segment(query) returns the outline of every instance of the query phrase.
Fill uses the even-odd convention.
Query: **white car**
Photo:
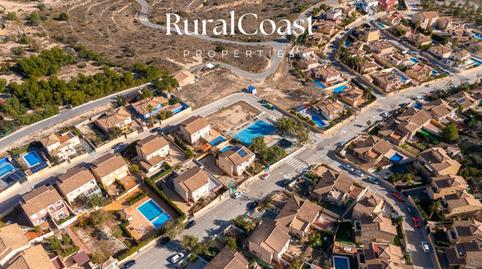
[[[184,258],[184,254],[180,252],[177,253],[169,258],[169,262],[172,262],[170,263],[175,264],[182,260]]]
[[[237,199],[238,198],[243,194],[239,191],[234,191],[236,192],[232,193],[232,195],[231,195],[233,199]]]
[[[380,115],[385,118],[389,116],[391,114],[388,112],[384,112]]]
[[[424,252],[427,253],[431,252],[431,248],[429,244],[425,241],[421,241],[421,247]]]
[[[362,171],[358,170],[353,171],[354,174],[360,177],[364,177],[365,175]]]

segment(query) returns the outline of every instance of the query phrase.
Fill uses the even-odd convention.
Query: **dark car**
[[[170,237],[164,237],[160,238],[158,242],[158,246],[164,246],[166,244],[171,241]]]
[[[247,205],[247,209],[249,210],[253,210],[257,208],[259,204],[258,201],[251,201],[253,202],[249,202]]]
[[[400,193],[398,192],[394,192],[392,193],[393,195],[398,201],[403,202],[403,199]]]
[[[191,228],[196,225],[196,221],[195,220],[192,220],[188,221],[185,227],[188,229]]]
[[[123,268],[126,269],[131,267],[135,265],[136,263],[136,261],[134,260],[130,260],[125,263],[124,264]]]

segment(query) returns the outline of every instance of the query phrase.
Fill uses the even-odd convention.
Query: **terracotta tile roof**
[[[326,80],[332,77],[340,76],[341,74],[341,72],[337,69],[331,66],[327,66],[329,67],[323,67],[316,71],[317,74],[325,80]]]
[[[249,266],[249,262],[244,256],[244,255],[226,246],[206,265],[205,269],[243,269],[243,268],[247,269]]]
[[[375,136],[368,135],[364,135],[352,142],[353,151],[360,155],[366,155],[373,159],[377,158],[386,154],[393,149],[392,145],[386,141]]]
[[[108,130],[115,127],[120,123],[124,122],[127,119],[131,118],[131,114],[123,107],[119,108],[119,109],[106,114],[96,120],[96,124],[100,126],[104,129]]]
[[[424,110],[417,111],[413,108],[410,108],[403,113],[399,116],[397,118],[400,122],[397,128],[405,132],[413,133],[414,132],[420,128],[425,124],[431,120],[432,118],[430,114]]]
[[[199,116],[193,116],[180,123],[180,126],[182,126],[191,134],[193,134],[210,125],[208,121],[204,118]]]
[[[192,168],[176,177],[175,180],[184,190],[192,192],[209,183],[209,176],[206,171],[205,172],[202,168],[195,166],[197,167]]]
[[[449,106],[447,102],[441,99],[437,100],[423,106],[423,109],[430,113],[431,115],[437,119],[449,115],[453,109],[453,108]]]
[[[312,191],[318,194],[321,195],[330,191],[336,180],[339,176],[340,174],[334,170],[325,165],[321,165],[317,167],[316,167],[314,171],[315,174],[320,178],[315,186]]]
[[[273,220],[265,220],[257,227],[249,237],[249,241],[250,241],[262,247],[271,253],[281,253],[285,245],[289,242],[290,238],[288,231],[284,226],[276,225]]]
[[[238,146],[234,146],[228,150],[219,154],[218,158],[223,159],[229,160],[234,166],[236,166],[244,163],[250,159],[254,156],[254,153],[246,147],[242,145],[236,145]]]
[[[168,141],[163,137],[159,135],[151,135],[141,140],[137,143],[137,146],[145,156],[147,156],[169,145]]]
[[[31,215],[38,212],[43,209],[44,209],[62,199],[62,198],[55,188],[52,186],[46,186],[44,185],[22,196],[21,206],[27,215]]]
[[[7,250],[14,250],[29,244],[29,241],[25,235],[25,234],[21,229],[19,225],[15,223],[16,224],[11,224],[0,228],[0,256]]]
[[[84,167],[78,166],[70,169],[64,174],[58,177],[58,187],[63,194],[66,195],[93,180],[95,180],[95,178],[91,171]]]
[[[343,104],[339,101],[337,100],[325,99],[321,101],[320,101],[314,105],[317,108],[322,111],[326,114],[332,116],[334,116],[340,113],[344,110]]]
[[[127,165],[126,161],[125,161],[121,155],[110,153],[109,153],[92,162],[93,167],[92,170],[101,178],[102,178],[123,167]]]
[[[437,172],[441,172],[446,169],[453,167],[454,168],[460,168],[461,164],[455,160],[449,157],[447,153],[443,148],[439,147],[435,147],[429,149],[425,151],[420,154],[419,158],[431,167]]]
[[[155,96],[155,97],[148,99],[144,99],[139,101],[132,104],[132,106],[136,111],[142,115],[144,115],[150,113],[150,107],[155,108],[159,106],[160,105],[164,105],[169,103],[169,100],[161,96]]]
[[[24,250],[22,255],[16,258],[6,269],[53,269],[55,268],[48,255],[43,248],[42,245],[37,245],[25,250]]]

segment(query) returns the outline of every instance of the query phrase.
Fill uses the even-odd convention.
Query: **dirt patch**
[[[249,84],[247,80],[242,79],[223,68],[220,68],[212,73],[200,77],[196,84],[190,85],[185,87],[180,91],[174,94],[185,101],[195,109],[208,104],[218,99],[220,99],[233,93],[239,92]]]
[[[259,114],[260,111],[242,100],[213,114],[208,117],[209,122],[217,129],[223,132],[228,132],[241,125],[249,121]]]

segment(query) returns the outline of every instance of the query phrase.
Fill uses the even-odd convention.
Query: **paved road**
[[[265,180],[258,180],[248,187],[241,199],[228,199],[202,216],[196,219],[197,224],[193,228],[184,231],[181,235],[192,235],[202,238],[216,233],[228,225],[231,219],[246,212],[246,204],[252,201],[281,188],[275,183],[285,178],[297,176],[299,170],[305,165],[321,163],[328,163],[335,167],[340,165],[337,161],[328,155],[329,150],[333,148],[339,142],[345,142],[356,136],[366,128],[367,121],[375,122],[381,119],[380,114],[385,111],[390,111],[397,108],[399,104],[406,102],[413,96],[421,95],[434,90],[446,87],[449,83],[449,79],[433,82],[432,87],[415,87],[400,94],[388,97],[377,95],[377,104],[359,114],[353,121],[348,123],[337,131],[330,135],[320,135],[316,137],[315,141],[302,152],[285,160],[282,165],[270,172],[270,177]],[[161,248],[157,247],[146,249],[135,257],[138,264],[134,267],[144,269],[164,267],[173,268],[166,259],[181,249],[178,242],[174,241]],[[426,240],[427,236],[423,231],[415,229],[409,221],[405,220],[402,227],[407,233],[408,249],[416,268],[434,268],[435,258],[432,254],[426,254],[419,249],[420,241]],[[364,182],[374,191],[378,193],[402,215],[408,214],[403,203],[396,201],[391,195],[391,190],[383,185],[375,185]],[[453,75],[450,80],[455,86],[468,80],[475,81],[482,68],[462,74]]]
[[[189,117],[196,115],[205,116],[212,114],[223,108],[240,101],[244,101],[255,107],[261,111],[280,118],[281,113],[272,110],[268,110],[259,103],[261,99],[251,94],[239,93],[235,93],[193,111],[187,115],[179,118],[168,126],[164,126],[166,129],[176,125]],[[55,177],[66,172],[68,167],[61,168],[58,166],[51,168],[47,176],[34,178],[22,184],[11,191],[14,195],[0,198],[0,209],[1,215],[6,215],[17,205],[21,198],[21,195],[31,191],[36,186],[43,185],[55,182]],[[68,166],[72,167],[83,162],[90,162],[109,152],[113,152],[113,149],[107,149],[100,151],[96,151],[82,158],[77,159]],[[150,129],[133,138],[121,142],[127,144],[144,138],[151,134]]]
[[[14,145],[18,145],[24,141],[26,141],[36,133],[49,129],[56,125],[79,116],[108,104],[115,100],[115,97],[121,95],[126,95],[130,93],[135,92],[150,84],[143,84],[143,85],[125,90],[99,99],[92,101],[71,109],[67,109],[60,112],[57,115],[22,128],[7,136],[0,139],[0,154],[10,149]]]

